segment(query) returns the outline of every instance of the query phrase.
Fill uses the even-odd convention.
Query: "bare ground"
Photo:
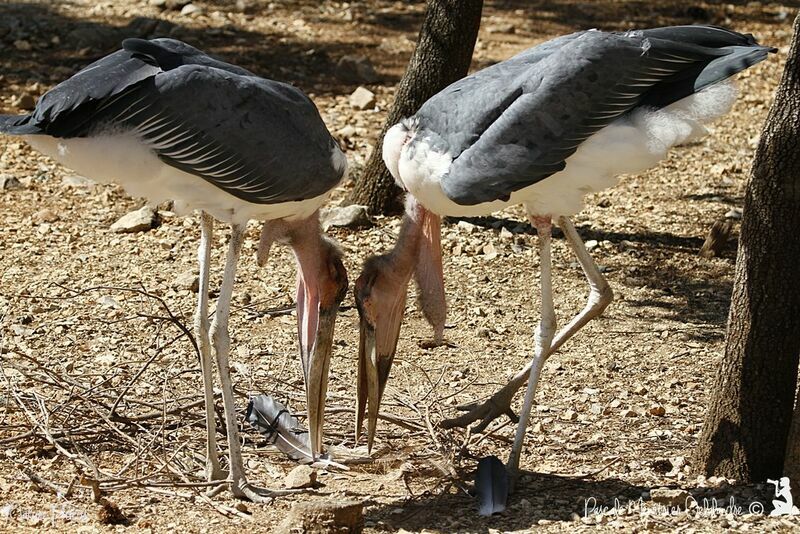
[[[696,255],[712,222],[741,204],[750,161],[782,68],[781,54],[740,76],[741,96],[735,108],[701,142],[674,150],[660,166],[640,176],[624,176],[618,188],[590,197],[575,222],[616,292],[616,301],[546,364],[521,463],[526,472],[505,513],[489,518],[479,517],[468,491],[479,456],[507,457],[514,426],[498,419],[484,436],[435,427],[461,403],[488,396],[530,357],[538,306],[538,264],[533,233],[517,209],[475,221],[474,233],[449,221],[444,228],[445,270],[449,300],[448,347],[420,348],[431,332],[411,300],[384,406],[401,424],[381,420],[373,459],[344,471],[320,472],[318,488],[268,505],[239,505],[226,492],[208,501],[192,483],[200,481],[204,437],[198,363],[192,346],[178,325],[190,325],[196,295],[175,281],[196,269],[197,220],[163,213],[161,226],[142,234],[113,234],[108,228],[117,218],[143,204],[118,188],[77,183],[72,174],[13,138],[1,138],[0,173],[18,178],[20,187],[0,191],[0,351],[3,373],[0,377],[0,530],[108,531],[125,528],[159,531],[268,531],[276,528],[295,501],[347,497],[365,502],[366,531],[484,531],[584,529],[714,531],[724,529],[795,530],[798,520],[746,512],[771,498],[768,488],[695,477],[691,460],[723,343],[735,253],[731,242],[720,258],[703,259]],[[365,161],[413,45],[425,6],[420,2],[313,2],[307,1],[195,2],[204,12],[193,18],[140,1],[98,2],[76,0],[59,3],[0,3],[0,112],[16,113],[15,100],[25,92],[36,96],[117,45],[122,36],[171,34],[267,77],[290,81],[312,95],[332,132],[355,126],[343,142],[356,170]],[[727,25],[787,51],[796,4],[611,1],[591,2],[487,2],[473,67],[485,66],[550,37],[583,28],[617,29],[696,22]],[[253,224],[237,280],[232,321],[234,376],[242,408],[247,393],[270,392],[302,414],[303,398],[293,318],[294,266],[288,250],[278,249],[265,270],[253,262],[258,226]],[[352,438],[358,318],[349,295],[339,318],[331,372],[326,442],[344,448],[362,447]],[[379,96],[376,110],[354,111],[346,101],[355,86],[337,78],[336,63],[343,54],[368,55],[383,79],[369,87]],[[583,306],[587,285],[561,239],[554,240],[556,305],[562,325]],[[396,218],[382,218],[372,230],[330,232],[345,248],[348,272],[354,280],[365,256],[389,248],[400,224]],[[245,455],[251,479],[278,488],[293,465],[245,426]],[[701,505],[667,515],[648,499],[651,488],[686,488]],[[104,497],[119,507],[124,526],[113,526],[93,501],[88,479],[100,480]],[[226,229],[220,227],[213,258],[219,274]],[[713,512],[702,502],[705,496],[740,508]],[[607,507],[606,513],[587,513],[587,504]],[[334,198],[341,202],[349,183]]]

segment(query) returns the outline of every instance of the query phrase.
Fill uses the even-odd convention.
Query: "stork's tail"
[[[36,125],[30,124],[31,116],[29,115],[0,115],[0,133],[12,135],[23,135],[40,134],[44,132]]]
[[[760,45],[752,35],[739,33],[722,28],[711,26],[675,26],[640,31],[649,43],[649,53],[656,55],[662,54],[668,57],[693,56],[706,59],[697,62],[694,67],[688,68],[669,80],[655,85],[644,97],[641,104],[661,108],[722,81],[766,59],[769,54],[778,52],[776,48]]]

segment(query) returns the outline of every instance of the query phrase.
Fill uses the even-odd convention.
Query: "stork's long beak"
[[[336,313],[336,309],[320,309],[318,315],[316,333],[312,342],[301,341],[300,350],[303,367],[307,398],[307,405],[311,452],[314,459],[322,450],[322,445],[325,405],[330,361]]]
[[[298,329],[300,344],[300,353],[304,375],[307,403],[308,423],[311,452],[314,459],[322,450],[324,416],[329,370],[336,316],[347,289],[347,279],[344,267],[337,256],[330,264],[321,266],[321,273],[318,279],[312,281],[301,276],[298,282],[297,308],[298,312]]]
[[[319,227],[318,212],[307,218],[296,220],[276,220],[266,221],[262,229],[257,255],[258,264],[263,267],[266,263],[271,246],[276,241],[288,243],[292,246],[298,265],[297,290],[297,313],[300,353],[307,396],[307,408],[311,454],[314,459],[322,450],[324,412],[336,314],[348,288],[347,273],[341,260],[342,254],[334,242],[323,236]]]
[[[360,436],[366,418],[368,448],[371,452],[374,440],[380,404],[395,355],[405,308],[408,282],[416,271],[421,290],[420,300],[426,317],[435,327],[435,338],[441,338],[445,312],[442,274],[439,217],[424,209],[412,199],[407,205],[407,211],[396,245],[390,253],[368,259],[355,285],[355,296],[360,318],[359,360],[357,390],[358,399],[356,415],[356,439]]]
[[[406,288],[410,274],[405,280],[397,285],[393,294],[387,294],[377,298],[374,293],[366,293],[371,286],[361,276],[356,283],[356,300],[360,317],[359,361],[357,391],[358,401],[356,420],[356,437],[360,436],[363,426],[365,415],[367,415],[368,450],[372,451],[380,404],[395,354],[406,301]]]

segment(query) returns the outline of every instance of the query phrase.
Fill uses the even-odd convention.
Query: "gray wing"
[[[521,82],[533,66],[586,32],[579,32],[551,40],[524,51],[509,59],[486,68],[455,82],[426,101],[415,116],[424,127],[439,134],[440,138],[435,141],[445,142],[444,148],[455,157],[476,142],[484,131],[497,119],[516,97],[516,87],[509,86],[509,82]]]
[[[517,57],[517,62],[509,66],[496,65],[491,75],[463,86],[433,106],[423,106],[415,117],[418,122],[418,136],[439,151],[448,151],[454,159],[448,173],[441,178],[442,188],[449,198],[462,205],[472,205],[498,199],[508,199],[512,193],[557,173],[565,167],[565,160],[590,136],[644,102],[662,106],[699,90],[698,79],[708,86],[766,57],[768,48],[742,45],[738,41],[729,46],[715,48],[663,39],[664,31],[649,37],[640,32],[618,34],[590,31],[562,38],[537,54],[538,47]],[[447,116],[455,105],[461,115],[471,115],[464,128],[456,133],[455,115]],[[703,76],[711,66],[716,74]]]
[[[93,136],[108,130],[129,131],[137,136],[167,164],[200,177],[231,194],[249,202],[267,204],[301,200],[322,195],[337,185],[344,173],[343,165],[337,166],[333,158],[339,149],[327,130],[314,104],[299,90],[289,85],[252,76],[243,76],[212,67],[185,65],[159,74],[105,102],[94,111],[91,123],[95,125]]]
[[[17,118],[18,125],[24,125],[17,133],[32,134],[43,133],[57,137],[72,137],[84,134],[97,106],[162,71],[186,64],[206,65],[242,75],[253,75],[245,69],[220,61],[185,43],[173,39],[161,38],[148,41],[130,38],[123,43],[125,47],[94,62],[43,95],[32,114]]]

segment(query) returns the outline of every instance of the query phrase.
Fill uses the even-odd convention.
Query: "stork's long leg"
[[[244,237],[245,226],[233,224],[222,281],[213,322],[210,331],[220,377],[228,438],[231,490],[235,496],[247,498],[255,502],[265,502],[275,495],[289,493],[289,491],[274,491],[256,487],[247,482],[244,470],[239,438],[238,425],[229,364],[230,340],[228,326],[232,293],[239,256]]]
[[[521,452],[537,385],[544,363],[551,352],[550,348],[556,326],[556,320],[553,301],[552,280],[551,238],[552,224],[550,218],[531,217],[531,221],[537,230],[540,253],[541,318],[535,337],[535,353],[530,365],[531,369],[526,393],[516,432],[515,439],[507,466],[513,474],[518,471]]]
[[[216,480],[223,480],[228,476],[220,467],[217,453],[213,382],[213,365],[209,335],[208,302],[210,259],[211,245],[213,233],[213,218],[205,212],[201,212],[201,236],[198,254],[200,271],[199,278],[198,304],[194,320],[195,333],[201,357],[201,368],[203,379],[207,436],[206,443],[206,476],[209,481]]]
[[[557,223],[563,231],[568,243],[575,253],[590,286],[590,293],[585,307],[555,336],[547,357],[558,349],[571,337],[591,320],[600,315],[613,299],[612,290],[592,259],[569,218],[560,216]],[[474,432],[481,432],[495,419],[504,414],[512,415],[510,408],[511,402],[515,394],[527,381],[534,361],[531,361],[510,380],[508,384],[499,390],[485,402],[464,406],[468,412],[456,418],[445,420],[440,425],[445,428],[465,427],[476,421],[481,420],[474,428]]]

